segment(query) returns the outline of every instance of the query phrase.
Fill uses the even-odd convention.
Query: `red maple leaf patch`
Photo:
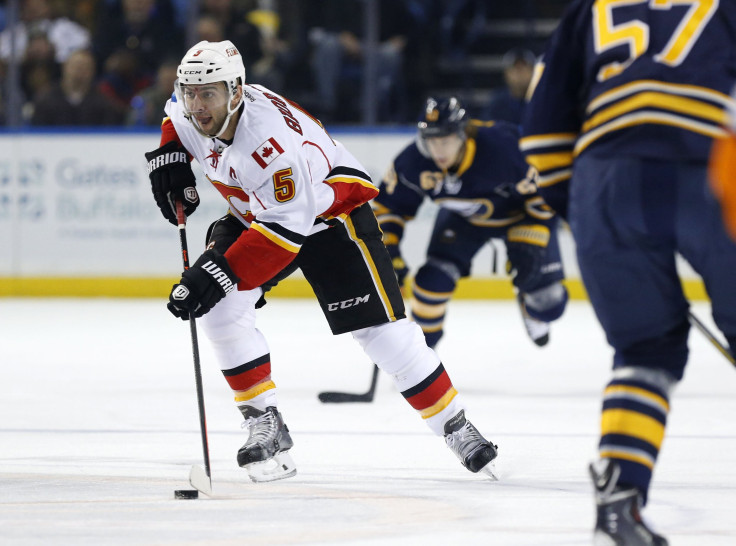
[[[251,156],[254,160],[262,169],[266,169],[270,163],[284,153],[284,150],[274,137],[270,137],[259,146],[256,150],[252,152]]]

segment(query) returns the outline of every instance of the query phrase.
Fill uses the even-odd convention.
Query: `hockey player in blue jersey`
[[[416,140],[399,153],[382,182],[379,195],[374,199],[374,208],[398,277],[402,287],[408,271],[400,250],[405,223],[413,218],[424,199],[430,199],[440,206],[428,247],[426,261],[418,270],[413,281],[412,317],[422,328],[429,346],[434,347],[443,335],[443,324],[447,306],[459,279],[470,275],[471,259],[492,237],[505,241],[511,275],[528,333],[537,346],[544,346],[549,340],[549,323],[562,315],[568,298],[567,291],[561,282],[563,275],[556,230],[558,218],[536,193],[534,170],[529,168],[518,149],[518,132],[514,124],[471,121],[456,98],[440,99],[430,98],[426,101]]]
[[[676,252],[682,255],[702,277],[712,303],[713,318],[733,349],[736,344],[736,245],[726,236],[715,198],[709,193],[706,174],[708,154],[714,137],[721,136],[736,76],[736,4],[714,0],[651,1],[577,0],[567,8],[537,70],[537,85],[525,112],[521,147],[540,172],[540,189],[549,204],[568,217],[575,241],[582,278],[597,316],[614,351],[612,377],[603,394],[599,459],[590,466],[597,506],[595,537],[598,544],[663,545],[668,543],[641,519],[640,508],[646,503],[652,474],[663,441],[672,388],[682,379],[688,356],[688,306],[676,269]]]

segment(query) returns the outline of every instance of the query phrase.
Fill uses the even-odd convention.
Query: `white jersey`
[[[202,136],[184,116],[182,105],[173,96],[164,109],[168,116],[162,127],[166,136],[167,122],[171,122],[180,142],[200,165],[208,179],[229,203],[230,212],[252,228],[237,241],[250,247],[249,253],[270,254],[262,257],[282,266],[295,257],[307,236],[328,226],[323,221],[343,218],[354,208],[373,198],[378,192],[361,164],[339,142],[332,140],[320,123],[297,105],[261,86],[247,84],[243,89],[245,102],[231,146],[217,139]],[[238,262],[243,256],[234,249],[225,255],[242,280],[245,267],[240,267]],[[279,271],[281,267],[275,265],[258,277]],[[249,269],[253,268],[256,255],[247,259]]]

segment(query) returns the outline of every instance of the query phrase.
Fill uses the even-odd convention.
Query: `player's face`
[[[186,112],[191,115],[194,120],[203,132],[212,135],[217,134],[228,115],[228,103],[229,95],[223,81],[217,83],[198,85],[182,85],[182,91]]]
[[[431,137],[426,139],[426,145],[433,160],[438,167],[442,169],[448,169],[458,162],[460,158],[460,153],[463,147],[464,141],[460,136],[454,134],[440,137]]]

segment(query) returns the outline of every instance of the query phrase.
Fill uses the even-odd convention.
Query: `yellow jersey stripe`
[[[400,227],[404,227],[406,222],[405,222],[404,218],[398,215],[392,214],[380,214],[376,213],[376,217],[380,225],[387,223],[391,223],[399,225]]]
[[[620,394],[630,394],[646,400],[649,404],[657,407],[666,413],[669,411],[669,405],[666,399],[650,391],[637,387],[626,385],[613,385],[606,388],[604,392],[604,397],[609,397],[614,398]]]
[[[374,284],[380,296],[381,301],[387,313],[389,319],[392,321],[396,320],[395,312],[387,295],[376,266],[365,243],[357,234],[352,219],[348,216],[346,219],[345,224],[352,240],[357,243],[360,249],[366,263],[370,269]]]
[[[472,217],[467,220],[471,223],[476,226],[485,227],[504,227],[511,224],[518,222],[524,218],[524,213],[516,216],[503,219],[490,219],[474,218]]]
[[[434,333],[439,331],[443,329],[443,324],[439,324],[431,326],[428,326],[420,322],[419,320],[415,320],[420,327],[423,333]]]
[[[594,115],[585,122],[582,127],[582,132],[586,133],[598,126],[632,111],[648,107],[653,107],[700,118],[723,125],[726,121],[726,112],[721,108],[693,99],[673,96],[668,94],[653,92],[644,92],[618,102]]]
[[[598,96],[589,103],[586,109],[586,113],[590,113],[608,103],[616,101],[624,96],[650,90],[679,95],[699,98],[720,104],[725,108],[733,104],[733,100],[727,95],[711,89],[693,85],[668,83],[654,80],[637,80],[612,89]]]
[[[538,154],[528,155],[526,158],[528,163],[534,167],[539,171],[545,171],[570,166],[573,162],[573,155],[571,151],[570,152],[564,151],[566,152],[559,152]]]
[[[561,146],[572,146],[574,143],[578,135],[577,133],[549,133],[551,134],[535,135],[521,138],[519,147],[523,151],[527,151],[531,149]]]
[[[275,383],[270,380],[259,384],[247,390],[243,391],[236,391],[235,402],[244,402],[249,401],[261,394],[267,391],[275,388]]]
[[[420,411],[421,419],[428,419],[439,413],[445,409],[451,402],[457,394],[456,388],[452,387],[440,398],[440,400],[433,405]]]
[[[611,434],[620,434],[636,438],[645,441],[659,449],[664,437],[665,428],[663,424],[655,419],[646,415],[633,411],[624,409],[612,408],[603,411],[601,419],[601,431],[602,435]]]
[[[417,300],[411,301],[411,309],[412,313],[423,319],[428,319],[428,320],[440,318],[445,314],[447,305],[446,303],[432,304],[425,303]]]
[[[453,292],[433,292],[426,290],[414,285],[412,291],[417,294],[423,298],[431,300],[446,300],[451,297]]]
[[[375,215],[377,216],[380,214],[390,214],[391,210],[389,208],[375,200],[371,201],[371,206],[373,210]]]
[[[553,174],[545,176],[540,174],[540,175],[537,181],[537,187],[548,187],[563,181],[568,180],[572,177],[572,169],[565,169],[565,170],[557,172]]]
[[[376,186],[367,180],[355,177],[351,177],[339,175],[335,175],[324,180],[329,184],[342,183],[354,184],[358,184],[364,187],[371,189],[377,189]]]
[[[688,118],[667,113],[652,111],[641,111],[637,113],[621,117],[601,126],[580,138],[574,150],[575,156],[579,155],[593,142],[607,133],[637,125],[650,124],[668,125],[688,130],[714,138],[723,136],[727,133],[721,128],[716,126],[698,122]]]
[[[260,233],[274,243],[279,246],[295,254],[299,252],[301,246],[297,246],[269,230],[259,223],[255,222],[251,224],[250,228]]]
[[[401,242],[399,238],[396,234],[389,232],[383,232],[383,241],[385,246],[397,245]]]
[[[620,451],[615,449],[603,449],[599,451],[599,456],[602,458],[615,458],[634,462],[642,465],[652,470],[654,467],[654,460],[642,453],[640,454],[636,454],[624,451]]]
[[[472,165],[475,158],[477,145],[475,139],[469,138],[466,141],[466,148],[464,156],[457,171],[456,175],[459,179],[468,169]]]

